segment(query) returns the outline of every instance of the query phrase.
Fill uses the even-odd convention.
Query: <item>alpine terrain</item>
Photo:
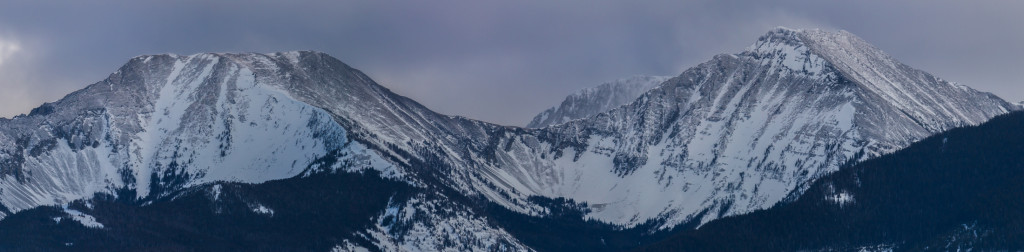
[[[992,95],[947,82],[902,64],[848,32],[803,31],[779,28],[761,37],[743,53],[720,55],[665,82],[629,104],[595,116],[541,129],[561,138],[562,145],[571,145],[572,158],[556,159],[561,177],[551,177],[547,195],[590,203],[590,218],[628,226],[654,219],[664,221],[663,229],[691,219],[708,220],[770,206],[788,196],[796,196],[815,178],[834,171],[844,163],[862,160],[902,148],[917,140],[952,127],[978,124],[993,116],[1020,108]]]
[[[798,200],[747,215],[725,218],[711,222],[697,230],[684,231],[666,240],[644,247],[640,251],[835,251],[1018,251],[1024,248],[1024,215],[1019,209],[1024,206],[1024,190],[1019,181],[1024,178],[1024,127],[1024,112],[1014,112],[993,119],[979,126],[954,129],[928,138],[899,151],[846,168],[817,180]]]
[[[651,83],[660,83],[627,103],[614,85],[580,93],[527,128],[504,126],[434,112],[379,85],[359,71],[326,54],[306,51],[267,54],[247,53],[208,53],[192,55],[154,55],[135,57],[107,78],[16,118],[0,119],[0,246],[9,250],[118,250],[207,248],[213,250],[494,250],[501,251],[585,249],[600,250],[630,249],[722,217],[747,213],[800,197],[815,181],[845,165],[894,152],[928,136],[959,126],[975,125],[1020,107],[987,93],[951,83],[902,64],[851,33],[778,28],[767,33],[741,53],[719,55],[666,81],[656,77],[626,80],[626,90],[638,90]]]
[[[526,127],[531,128],[538,128],[582,118],[586,118],[615,108],[636,100],[639,96],[672,77],[670,76],[634,76],[609,82],[593,87],[582,89],[570,95],[558,106],[550,108],[535,116]]]

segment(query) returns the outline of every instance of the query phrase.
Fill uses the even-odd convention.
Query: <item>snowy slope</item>
[[[136,57],[105,80],[35,110],[29,115],[0,121],[0,203],[3,216],[42,205],[58,205],[100,193],[136,199],[140,204],[169,196],[188,188],[216,181],[255,183],[325,172],[347,172],[370,169],[430,192],[430,199],[465,198],[461,206],[442,200],[395,202],[393,207],[422,214],[409,220],[410,234],[391,233],[384,223],[360,234],[375,240],[378,247],[435,250],[439,248],[524,248],[480,210],[480,205],[495,204],[524,215],[543,216],[554,211],[536,202],[536,196],[567,199],[584,204],[585,217],[629,228],[652,220],[661,229],[692,220],[701,222],[767,207],[802,191],[814,179],[838,169],[842,164],[890,152],[931,134],[955,126],[975,124],[1017,108],[993,95],[949,83],[904,65],[847,32],[800,31],[780,28],[767,33],[744,52],[720,55],[656,86],[632,101],[599,103],[610,110],[537,129],[502,126],[436,113],[381,86],[362,73],[325,54],[312,52],[174,55]],[[448,234],[466,234],[459,239],[439,238],[432,228],[446,228]],[[401,217],[390,208],[381,210],[383,216]]]
[[[572,120],[589,117],[623,105],[633,101],[647,91],[672,77],[669,76],[634,76],[629,78],[620,79],[593,87],[585,88],[575,92],[565,98],[560,105],[550,108],[535,116],[526,127],[531,128],[539,128],[551,125],[563,123]]]
[[[1024,233],[1016,220],[1024,219],[1024,212],[1010,205],[1019,204],[1022,193],[1019,178],[1024,176],[1024,154],[1024,130],[1024,112],[1014,112],[991,119],[979,126],[953,129],[921,140],[899,151],[846,168],[818,179],[799,199],[775,206],[766,211],[714,221],[696,230],[683,231],[639,251],[674,251],[683,248],[688,251],[919,251],[944,250],[973,251],[1016,251],[1024,249]]]
[[[324,54],[308,52],[290,52],[273,54],[200,54],[188,56],[168,55],[141,56],[133,59],[108,78],[55,102],[35,109],[31,115],[0,121],[0,200],[4,216],[43,205],[65,205],[74,200],[89,198],[98,193],[123,197],[146,204],[191,187],[219,181],[258,183],[321,172],[376,170],[386,177],[407,181],[410,185],[423,186],[421,181],[404,173],[409,167],[384,156],[348,136],[358,134],[346,129],[349,116],[358,118],[380,138],[409,136],[379,128],[394,121],[374,121],[365,117],[402,118],[401,114],[380,111],[382,103],[394,102],[378,96],[385,90],[357,71]],[[510,248],[525,248],[508,235],[469,210],[447,207],[443,215],[429,215],[408,222],[419,230],[430,230],[443,225],[452,232],[479,233],[480,237],[448,238],[429,233],[404,234],[399,238],[371,230],[365,235],[381,244],[396,244],[407,250],[431,250],[447,246],[483,249],[498,245]],[[331,108],[362,113],[337,115],[306,102],[318,99],[342,99]],[[252,207],[255,213],[274,215],[273,210],[260,205]],[[434,203],[413,205],[428,213]],[[372,131],[358,127],[359,133]]]
[[[0,202],[12,211],[43,205],[59,204],[99,192],[111,193],[119,189],[130,189],[141,199],[159,190],[164,192],[213,181],[233,181],[254,183],[298,175],[315,159],[333,152],[344,152],[363,167],[396,172],[390,165],[346,138],[344,129],[331,119],[331,115],[320,109],[295,100],[274,83],[260,84],[254,71],[236,61],[227,61],[228,55],[203,54],[190,56],[148,56],[135,58],[106,80],[74,93],[56,103],[44,105],[32,115],[19,117],[3,123],[0,132],[0,151],[5,159],[5,171],[16,175],[2,177]]]
[[[1015,108],[996,96],[952,84],[894,61],[884,53],[846,32],[803,31],[780,28],[767,33],[743,53],[717,56],[644,94],[636,101],[598,116],[545,128],[554,139],[555,149],[567,152],[553,159],[524,164],[512,169],[534,169],[541,172],[516,175],[537,187],[519,189],[550,197],[563,197],[589,203],[592,211],[588,217],[631,227],[649,220],[664,220],[663,229],[696,218],[704,222],[720,217],[764,208],[782,200],[791,192],[799,193],[814,179],[837,169],[845,163],[890,152],[931,134],[956,126],[977,124]]]
[[[667,228],[691,219],[708,220],[765,208],[802,189],[814,179],[839,168],[843,164],[896,150],[918,139],[955,126],[976,124],[1015,108],[993,95],[957,86],[901,64],[847,32],[800,31],[781,28],[767,33],[743,53],[719,56],[659,85],[628,104],[591,117],[539,129],[525,129],[498,126],[434,113],[411,101],[386,91],[380,91],[382,99],[354,105],[381,104],[385,106],[360,108],[336,106],[346,100],[305,100],[311,104],[334,104],[324,109],[350,121],[355,137],[407,164],[423,176],[440,181],[462,194],[482,197],[524,214],[543,215],[547,210],[528,201],[530,196],[561,197],[589,204],[587,217],[628,227],[653,220]],[[358,113],[373,110],[383,111],[375,116]],[[429,172],[414,167],[429,166]],[[345,97],[340,94],[325,97]]]

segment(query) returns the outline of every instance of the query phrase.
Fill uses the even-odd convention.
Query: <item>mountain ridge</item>
[[[409,185],[415,192],[388,202],[371,225],[349,238],[380,248],[439,249],[454,247],[482,249],[530,247],[493,221],[487,208],[500,207],[513,216],[545,217],[568,210],[576,221],[596,221],[618,229],[643,228],[642,232],[653,233],[766,208],[804,190],[815,179],[838,169],[842,165],[890,152],[942,129],[980,121],[1011,110],[1010,104],[994,96],[955,86],[900,64],[856,37],[779,29],[759,38],[746,52],[720,55],[656,86],[629,103],[592,116],[537,129],[504,126],[437,113],[378,84],[363,73],[324,53],[305,51],[267,54],[239,53],[140,56],[132,59],[106,79],[0,125],[0,212],[4,217],[41,206],[65,205],[100,194],[142,205],[169,200],[193,187],[211,191],[219,183],[258,183],[325,175],[369,172]],[[834,50],[855,53],[880,67],[868,69],[849,63],[837,68],[827,58],[813,50]],[[907,100],[888,101],[897,94],[877,94],[899,84],[877,76],[913,81]],[[455,240],[428,231],[435,227],[447,227],[469,236]],[[878,74],[847,77],[854,69]],[[951,103],[932,109],[914,111],[924,106],[944,102]],[[824,39],[812,47],[803,37]],[[254,208],[265,215],[274,209]]]
[[[559,105],[549,108],[537,115],[527,124],[526,128],[540,128],[555,124],[559,124],[571,120],[589,117],[633,101],[645,92],[672,77],[664,76],[649,76],[639,75],[603,83],[597,86],[580,89],[566,97]]]
[[[677,222],[692,218],[708,220],[770,206],[781,199],[785,191],[799,192],[814,178],[835,170],[841,165],[886,153],[943,129],[982,122],[989,117],[1010,111],[1009,104],[997,97],[971,90],[952,88],[924,90],[913,95],[948,101],[959,106],[956,111],[973,112],[924,115],[927,121],[905,113],[906,109],[893,105],[865,86],[880,83],[859,83],[862,79],[851,79],[806,44],[836,39],[825,32],[776,29],[763,36],[746,51],[738,54],[720,54],[647,92],[635,102],[593,117],[551,127],[562,134],[606,144],[588,144],[594,153],[608,153],[591,156],[615,165],[608,168],[620,176],[644,176],[669,189],[653,189],[661,193],[654,194],[647,188],[617,196],[612,192],[578,199],[587,202],[624,202],[624,208],[651,209],[652,205],[677,204],[652,209],[675,209],[660,213],[649,213],[639,219],[602,219],[616,223],[634,223],[649,218],[664,218],[666,213]],[[845,52],[862,52],[858,58],[875,60],[886,55],[875,48],[841,48]],[[901,74],[912,69],[892,64],[879,64],[891,68],[870,70]],[[921,78],[911,85],[951,86],[941,80]],[[710,183],[715,188],[733,188],[737,192],[724,194],[716,189],[697,193]],[[862,44],[862,40],[846,33],[835,36]],[[600,188],[629,190],[630,186],[615,184]],[[693,201],[695,196],[701,200],[679,209],[679,202]],[[573,197],[556,191],[555,196]],[[638,169],[647,174],[634,175]],[[670,195],[687,195],[689,199]],[[671,185],[682,177],[684,181]]]

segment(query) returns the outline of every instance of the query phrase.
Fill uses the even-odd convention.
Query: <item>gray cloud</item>
[[[163,3],[96,1],[61,4],[22,2],[0,4],[0,43],[18,43],[20,49],[7,56],[0,51],[0,117],[24,113],[43,102],[53,100],[103,78],[130,57],[143,54],[174,53],[316,50],[327,52],[363,71],[394,91],[417,100],[437,111],[511,125],[523,125],[537,112],[556,103],[573,90],[636,74],[674,75],[719,53],[739,52],[767,30],[778,25],[800,28],[844,29],[853,32],[906,63],[950,80],[995,93],[1011,101],[1024,100],[1024,87],[1017,73],[1024,64],[1024,17],[1017,14],[1024,8],[1024,1],[682,1],[464,1],[442,0],[438,1],[292,1],[285,3],[266,1],[178,1]]]

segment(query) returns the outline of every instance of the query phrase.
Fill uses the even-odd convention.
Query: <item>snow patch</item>
[[[881,244],[879,245],[866,246],[855,248],[854,249],[855,251],[862,252],[890,252],[894,251],[898,247],[892,244]]]
[[[831,194],[826,196],[826,200],[830,201],[840,206],[845,206],[851,204],[855,202],[854,196],[850,193],[844,191],[839,193]]]
[[[353,243],[346,239],[341,242],[341,244],[335,246],[331,251],[334,252],[367,252],[371,251],[369,249]]]
[[[66,214],[68,214],[71,219],[78,222],[84,226],[89,228],[100,229],[104,228],[103,224],[96,221],[95,217],[89,215],[77,210],[71,209],[66,206],[65,205],[63,209]],[[59,223],[61,219],[58,217],[53,219]]]
[[[403,203],[393,203],[401,206],[402,211],[395,206],[390,206],[377,220],[383,219],[387,216],[401,215],[392,219],[408,229],[398,230],[393,230],[388,226],[383,226],[379,221],[374,228],[358,233],[372,241],[375,246],[384,251],[421,251],[456,250],[463,251],[530,251],[525,245],[521,244],[512,235],[501,229],[491,226],[488,220],[477,216],[467,209],[444,200],[427,200],[421,195]],[[420,211],[409,212],[409,209],[416,209]]]
[[[256,203],[256,205],[252,207],[252,211],[255,213],[272,217],[274,214],[274,210],[267,207],[261,204]]]
[[[213,201],[218,201],[221,194],[222,185],[221,184],[217,184],[211,187],[211,192],[213,197]]]

